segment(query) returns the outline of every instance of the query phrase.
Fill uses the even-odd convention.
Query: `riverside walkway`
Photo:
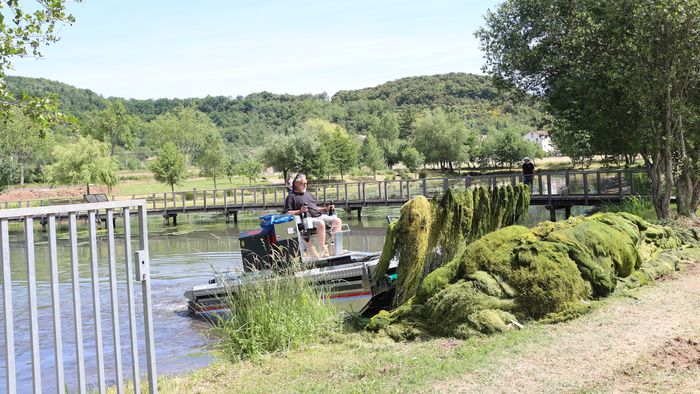
[[[442,195],[450,188],[490,187],[521,182],[521,175],[517,173],[506,174],[420,179],[406,179],[317,184],[309,185],[308,189],[320,205],[331,200],[337,208],[344,209],[350,216],[354,210],[361,218],[362,208],[372,206],[398,206],[419,195],[431,198]],[[645,170],[618,170],[602,169],[594,171],[539,172],[534,175],[532,190],[531,205],[542,205],[548,208],[554,221],[556,210],[563,209],[567,218],[573,206],[587,206],[618,202],[629,196],[650,194],[650,184]],[[160,215],[176,224],[178,213],[219,212],[228,220],[237,221],[238,212],[261,210],[282,210],[288,189],[283,185],[262,186],[140,194],[116,194],[108,196],[111,201],[132,200],[146,200],[149,215]],[[32,200],[0,203],[0,208],[6,209],[79,203],[84,203],[83,198],[75,198]]]

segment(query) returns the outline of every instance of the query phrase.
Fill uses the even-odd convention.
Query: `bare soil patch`
[[[0,194],[0,202],[9,202],[35,200],[51,198],[60,198],[81,197],[88,192],[85,187],[69,187],[51,188],[47,187],[43,188],[31,187],[33,188],[17,188],[8,190]],[[107,193],[107,187],[103,186],[91,186],[90,193]]]
[[[436,392],[688,392],[700,392],[700,263],[693,263],[684,271],[670,276],[666,280],[636,291],[628,297],[618,297],[607,301],[593,312],[575,320],[547,327],[547,337],[524,346],[509,356],[494,361],[458,378],[439,383],[433,387]]]

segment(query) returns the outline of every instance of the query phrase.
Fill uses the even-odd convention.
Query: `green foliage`
[[[238,287],[227,299],[231,311],[230,315],[220,319],[215,329],[221,339],[218,346],[224,355],[232,361],[250,358],[266,354],[294,349],[313,342],[339,329],[339,315],[328,299],[321,298],[323,294],[305,279],[291,275],[267,277],[260,276],[258,280],[247,282]]]
[[[185,153],[191,162],[197,163],[200,155],[207,151],[210,151],[207,141],[213,142],[217,144],[216,149],[219,149],[222,143],[220,131],[207,115],[191,107],[182,107],[173,112],[161,115],[147,124],[146,143],[153,148],[157,148],[163,145],[167,141],[173,142],[181,152]]]
[[[464,122],[455,116],[447,114],[441,108],[418,118],[414,126],[414,146],[424,157],[427,164],[439,164],[443,167],[469,160],[471,149],[476,143],[476,134],[472,131],[468,130]]]
[[[700,104],[700,95],[696,94],[700,85],[700,1],[671,0],[659,2],[624,0],[613,2],[574,2],[559,0],[510,0],[501,4],[496,11],[487,14],[485,27],[477,33],[486,56],[486,69],[505,85],[515,87],[543,98],[548,111],[553,117],[552,138],[577,160],[590,157],[593,153],[619,155],[642,155],[652,178],[655,210],[659,219],[670,216],[670,197],[676,187],[679,214],[693,215],[700,202],[698,188],[700,177],[700,141],[696,131]]]
[[[19,177],[18,174],[18,168],[15,162],[7,155],[0,151],[0,192],[5,190],[8,186],[15,183]]]
[[[50,153],[54,142],[53,135],[46,135],[46,128],[40,123],[17,108],[13,108],[5,116],[8,118],[4,122],[0,124],[0,153],[7,155],[11,158],[18,176],[16,177],[22,186],[25,181],[25,174],[29,166],[37,166],[46,163],[50,158]],[[6,181],[9,181],[15,178],[7,176]]]
[[[259,161],[254,159],[250,159],[241,162],[235,165],[235,173],[248,179],[250,184],[259,178],[263,171],[263,164]]]
[[[373,135],[369,135],[364,143],[363,150],[363,161],[364,165],[368,167],[372,172],[376,180],[377,171],[385,167],[386,163],[383,151],[379,145],[377,139]]]
[[[115,149],[118,145],[125,148],[131,148],[133,143],[132,129],[134,121],[130,115],[126,112],[126,109],[122,101],[109,101],[105,109],[97,113],[88,122],[88,133],[97,139],[110,145],[110,154],[114,157]]]
[[[0,47],[0,115],[6,116],[12,108],[18,108],[36,122],[45,126],[66,119],[58,111],[55,99],[32,97],[22,93],[18,100],[11,90],[7,88],[5,81],[6,71],[12,67],[12,58],[17,57],[28,56],[41,57],[40,47],[60,40],[54,33],[64,24],[71,24],[75,21],[74,17],[66,12],[65,0],[52,0],[41,3],[39,7],[25,4],[21,5],[18,1],[8,1],[3,4],[2,23],[0,23],[0,31],[2,35],[2,43]]]
[[[210,132],[204,136],[202,145],[196,157],[195,162],[200,169],[200,175],[213,179],[214,185],[216,189],[216,179],[224,174],[226,170],[226,166],[229,164],[228,157],[226,153],[223,139],[218,132]]]
[[[383,152],[383,154],[389,166],[392,166],[399,161],[399,125],[395,115],[389,113],[385,113],[378,122],[372,125],[369,130],[369,133],[375,137]]]
[[[417,171],[424,163],[424,157],[415,147],[409,146],[404,148],[400,155],[401,160],[408,169],[413,172]]]
[[[524,139],[521,133],[514,129],[508,128],[509,129],[498,130],[488,135],[487,139],[484,141],[481,154],[493,159],[498,164],[506,164],[511,168],[515,162],[521,161],[523,157],[543,157],[544,153],[538,145]]]
[[[187,178],[187,172],[186,157],[172,142],[168,141],[162,147],[156,160],[151,164],[150,168],[156,181],[162,183],[169,185],[174,192],[174,185],[181,185],[183,181]]]
[[[116,160],[109,155],[109,146],[90,137],[79,137],[76,143],[54,147],[53,153],[55,161],[46,167],[46,180],[53,185],[61,184],[66,185],[76,185],[83,184],[87,186],[87,192],[90,193],[90,184],[95,183],[105,184],[111,189],[118,181],[117,173],[118,167]]]

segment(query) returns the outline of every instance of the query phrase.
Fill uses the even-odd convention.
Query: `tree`
[[[487,26],[477,33],[486,56],[486,70],[505,86],[514,87],[544,99],[547,109],[568,132],[588,135],[596,153],[641,153],[652,182],[653,201],[658,218],[669,218],[671,195],[675,185],[679,214],[693,215],[700,201],[700,173],[697,169],[700,158],[700,149],[692,139],[697,132],[688,121],[688,114],[697,113],[700,108],[697,91],[700,87],[700,0],[641,1],[637,0],[571,2],[563,0],[509,0],[500,5],[497,11],[486,15]]]
[[[156,181],[170,186],[173,193],[174,191],[174,185],[180,185],[187,177],[187,168],[185,155],[171,142],[166,142],[161,149],[157,158],[150,167]]]
[[[217,138],[212,136],[218,135],[221,140],[221,132],[206,114],[191,107],[182,107],[171,113],[169,112],[157,117],[148,124],[147,139],[147,144],[153,148],[158,148],[163,145],[166,141],[171,141],[177,146],[180,151],[186,154],[190,162],[196,163],[199,155],[205,151],[207,138]]]
[[[290,171],[295,170],[298,162],[299,153],[296,147],[295,139],[289,136],[281,136],[269,142],[263,151],[262,155],[263,161],[268,167],[272,167],[274,170],[282,172],[284,180],[286,180]]]
[[[52,185],[61,184],[72,185],[85,184],[89,195],[90,193],[90,184],[99,183],[107,185],[110,190],[118,181],[117,173],[118,167],[116,160],[109,155],[109,146],[90,137],[80,137],[76,143],[54,147],[53,153],[55,162],[46,167],[46,178]]]
[[[411,172],[415,172],[422,166],[424,162],[424,158],[422,154],[415,148],[411,146],[407,146],[401,153],[401,160],[404,164]]]
[[[467,128],[463,121],[453,115],[449,115],[440,108],[430,113],[426,113],[423,117],[417,119],[414,129],[414,136],[413,145],[425,158],[426,163],[438,164],[443,168],[453,169],[453,163],[460,163],[468,160],[470,151],[476,144],[476,134]]]
[[[132,130],[134,122],[128,113],[122,101],[108,101],[105,109],[96,114],[95,119],[91,122],[89,133],[97,139],[110,145],[110,155],[114,156],[116,146],[121,146],[128,149],[132,146],[133,141]]]
[[[527,156],[538,157],[542,157],[541,148],[537,145],[524,139],[522,135],[516,130],[510,128],[506,129],[498,130],[488,136],[486,144],[489,146],[489,150],[493,160],[497,163],[502,164],[507,164],[510,168],[516,162]]]
[[[16,163],[13,162],[12,158],[0,151],[0,192],[5,190],[8,186],[17,182],[18,174]]]
[[[380,169],[386,167],[386,162],[384,157],[383,152],[376,139],[373,135],[369,135],[365,141],[363,149],[363,161],[366,166],[373,172],[374,179],[376,179],[376,172]]]
[[[357,166],[361,147],[359,143],[355,137],[349,135],[343,127],[337,124],[329,123],[330,127],[326,127],[320,131],[319,136],[320,141],[319,154],[320,156],[328,155],[327,159],[331,165],[328,164],[329,172],[334,173],[339,172],[343,180],[344,174],[353,167]]]
[[[59,113],[55,98],[40,98],[24,96],[18,99],[8,90],[5,82],[6,70],[10,69],[14,57],[34,56],[41,57],[40,47],[59,41],[55,34],[56,28],[64,24],[71,24],[75,21],[74,17],[66,12],[66,1],[62,0],[41,1],[38,6],[21,6],[18,1],[7,1],[2,3],[2,23],[0,23],[0,32],[2,39],[0,46],[0,115],[5,116],[9,113],[11,108],[20,108],[24,113],[38,122],[46,126],[58,120],[66,120],[66,117]]]
[[[31,163],[38,163],[49,156],[53,142],[52,136],[45,134],[46,128],[40,123],[25,114],[17,108],[13,108],[8,115],[8,119],[0,127],[0,144],[3,148],[3,153],[8,155],[15,161],[18,171],[19,184],[23,186],[25,182],[25,174],[27,165]]]
[[[382,148],[385,159],[390,167],[399,161],[398,151],[399,145],[400,127],[395,115],[391,113],[386,113],[381,117],[379,122],[370,127],[370,134],[375,136],[380,147]]]
[[[250,159],[241,162],[236,165],[236,173],[248,179],[251,186],[253,184],[251,183],[259,178],[263,171],[263,164],[259,161],[254,159]]]
[[[223,139],[219,133],[211,133],[206,135],[201,149],[196,158],[196,163],[200,170],[200,175],[213,179],[214,185],[215,190],[217,186],[216,180],[225,173],[226,166],[228,163],[228,157],[226,153]]]

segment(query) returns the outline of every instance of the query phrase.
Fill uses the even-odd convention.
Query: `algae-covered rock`
[[[699,248],[677,251],[678,247],[700,246],[693,233],[680,236],[672,228],[653,225],[634,215],[605,213],[586,218],[579,217],[556,223],[545,222],[530,230],[521,226],[506,227],[486,235],[468,245],[450,261],[426,276],[414,297],[398,309],[378,317],[377,324],[389,321],[383,326],[385,331],[391,330],[396,338],[414,335],[417,329],[435,335],[453,336],[462,338],[499,332],[513,326],[521,318],[537,318],[546,321],[562,321],[579,315],[590,309],[590,304],[583,301],[592,297],[603,297],[609,295],[620,281],[627,288],[642,285],[677,269],[688,257],[683,257],[685,250],[700,250]],[[513,189],[513,197],[506,187],[503,193],[496,191],[493,195],[496,201],[511,199],[518,201],[518,188]],[[487,206],[481,204],[482,192],[475,191],[472,196],[474,203],[474,215]],[[473,217],[470,231],[481,227]],[[500,215],[498,206],[488,211]],[[502,221],[510,214],[505,208]]]
[[[394,229],[394,249],[399,256],[399,260],[396,299],[396,305],[402,304],[413,296],[417,290],[424,276],[426,255],[432,222],[430,203],[425,197],[419,196],[406,203],[401,209],[401,216]]]

